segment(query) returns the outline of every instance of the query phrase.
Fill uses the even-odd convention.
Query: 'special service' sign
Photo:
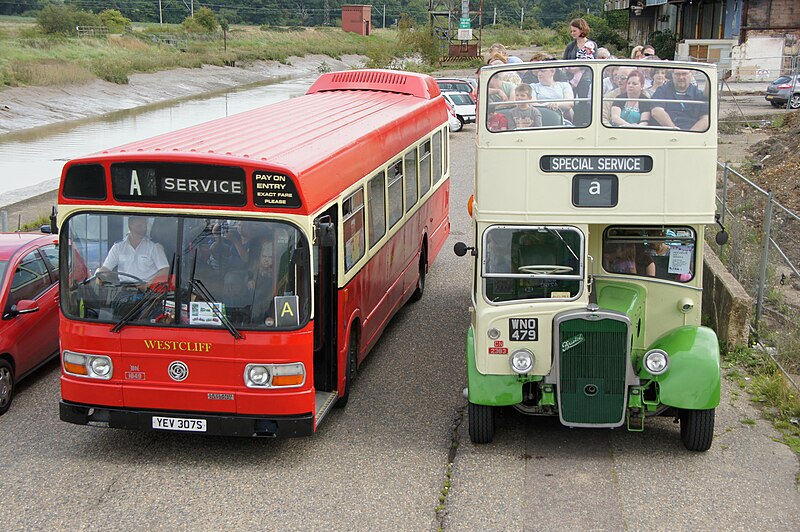
[[[590,156],[568,155],[547,155],[540,158],[540,169],[544,172],[570,173],[577,172],[585,173],[589,172],[610,173],[647,173],[652,171],[653,164],[651,156]]]

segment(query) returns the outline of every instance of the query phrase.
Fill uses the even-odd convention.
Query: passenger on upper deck
[[[650,115],[651,103],[644,100],[648,99],[643,90],[644,80],[644,76],[639,70],[635,70],[628,75],[625,93],[614,99],[611,109],[611,124],[617,126],[645,126],[649,125]]]
[[[662,126],[676,129],[696,131],[706,131],[709,126],[708,101],[704,94],[697,86],[692,84],[693,76],[689,69],[673,69],[672,74],[672,80],[657,89],[653,95],[652,117]],[[661,102],[657,100],[676,100],[673,102]]]
[[[524,103],[518,103],[511,109],[509,113],[511,120],[508,129],[522,129],[538,127],[542,127],[542,117],[541,112],[530,103],[533,99],[531,86],[521,82],[515,89],[515,100]]]
[[[621,95],[625,94],[627,85],[628,77],[635,69],[635,67],[619,66],[621,67],[617,67],[613,75],[613,80],[616,87],[617,88],[603,95],[602,114],[602,119],[604,124],[610,123],[611,109],[616,98]],[[644,90],[644,94],[648,97],[651,95]]]
[[[542,101],[552,100],[545,105],[550,109],[565,112],[571,109],[574,105],[574,95],[572,87],[568,82],[560,81],[555,80],[555,68],[537,69],[539,82],[532,85],[537,100]]]

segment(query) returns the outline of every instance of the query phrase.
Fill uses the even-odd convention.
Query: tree
[[[187,17],[182,24],[187,32],[196,33],[211,33],[217,28],[218,22],[213,11],[206,7],[202,7],[196,11],[194,17]]]
[[[94,14],[84,11],[77,10],[73,7],[60,4],[47,4],[39,13],[37,17],[37,22],[45,34],[57,34],[72,35],[76,33],[76,26],[96,26],[101,25],[100,19]]]
[[[110,33],[121,33],[125,28],[131,24],[131,20],[122,15],[121,11],[114,9],[107,9],[98,14],[98,17],[103,25],[107,26]]]

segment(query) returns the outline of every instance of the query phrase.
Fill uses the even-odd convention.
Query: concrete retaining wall
[[[736,346],[749,345],[749,326],[755,302],[722,263],[710,247],[706,245],[704,251],[703,290],[703,313],[707,318],[709,326],[715,330],[723,347],[730,349]]]

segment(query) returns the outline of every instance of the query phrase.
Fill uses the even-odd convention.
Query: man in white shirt
[[[121,275],[119,281],[134,283],[138,279],[148,284],[156,280],[165,280],[169,270],[169,265],[163,247],[159,244],[154,242],[147,237],[147,218],[133,216],[128,219],[129,233],[123,240],[114,244],[110,250],[98,273],[112,271],[115,267]],[[126,279],[125,273],[132,277]]]

